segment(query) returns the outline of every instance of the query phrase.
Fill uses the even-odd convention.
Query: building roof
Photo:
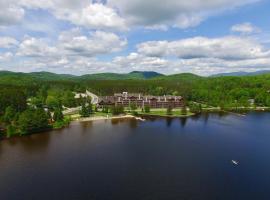
[[[114,96],[117,97],[138,97],[136,98],[140,97],[149,98],[147,99],[152,98],[157,98],[155,99],[161,98],[159,99],[169,98],[167,99],[171,98],[176,99],[174,98],[178,99],[182,99],[182,97],[180,96],[166,95],[160,96],[148,95],[144,95],[140,93],[115,93]]]
[[[109,104],[107,103],[111,104],[114,104],[115,103],[115,99],[114,96],[101,96],[103,97],[99,97],[98,102],[100,104],[105,103]]]

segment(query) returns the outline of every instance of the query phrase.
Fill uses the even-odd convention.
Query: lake
[[[173,200],[188,199],[195,200],[228,199],[259,200],[270,199],[270,113],[251,113],[246,116],[211,114],[207,114],[186,119],[149,119],[144,122],[133,120],[112,120],[79,123],[74,121],[69,128],[29,136],[0,141],[0,200],[6,200],[20,199],[24,200],[37,199],[58,199],[129,200]],[[232,159],[240,163],[237,165],[233,164]]]

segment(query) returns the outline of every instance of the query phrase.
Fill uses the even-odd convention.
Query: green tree
[[[137,108],[136,104],[135,103],[131,103],[130,106],[131,111],[134,112]]]
[[[83,117],[89,117],[90,115],[88,110],[85,104],[82,104],[80,112],[80,115]]]
[[[53,119],[55,122],[58,121],[63,121],[64,117],[63,112],[62,114],[62,109],[60,109],[59,107],[54,110]]]
[[[87,111],[89,115],[93,114],[93,106],[91,102],[88,102],[87,109]]]
[[[103,106],[102,109],[103,114],[104,113],[108,113],[109,111],[109,107],[107,106]]]
[[[50,110],[54,110],[55,108],[59,107],[59,99],[54,96],[48,96],[46,102],[46,104]]]
[[[63,105],[67,107],[76,107],[77,103],[76,104],[76,99],[74,98],[74,94],[70,91],[66,91],[63,96],[62,99]]]
[[[112,106],[111,108],[111,112],[113,115],[117,115],[125,113],[124,112],[124,107],[121,105],[115,105],[117,106]]]
[[[32,97],[31,99],[31,103],[34,107],[38,108],[42,108],[43,106],[43,99],[40,97]]]
[[[165,94],[166,93],[164,88],[159,86],[160,87],[156,87],[154,92],[155,94],[156,95],[161,96]]]
[[[145,105],[144,108],[144,112],[146,113],[150,113],[150,106],[149,105]]]
[[[174,96],[179,96],[179,92],[177,91],[175,91],[171,94]]]
[[[46,86],[42,86],[39,90],[37,94],[37,97],[41,99],[42,104],[45,104],[46,102],[46,101],[48,94],[48,87]]]
[[[264,92],[259,92],[255,97],[255,101],[256,105],[261,106],[265,105],[266,99],[267,94]]]
[[[38,132],[49,128],[48,117],[47,113],[43,109],[39,108],[41,109],[28,109],[20,114],[18,122],[18,127],[22,135],[27,134]]]
[[[201,113],[202,112],[202,108],[201,104],[190,102],[189,104],[189,108],[192,113]],[[182,107],[181,111],[181,113],[183,109]]]
[[[0,127],[0,140],[3,136],[4,138],[4,129],[3,131]]]
[[[265,103],[266,106],[270,106],[270,96],[269,94],[266,98]]]
[[[181,110],[181,114],[183,115],[187,115],[187,107],[184,105]]]
[[[13,120],[14,120],[16,115],[16,111],[13,107],[9,106],[8,106],[5,111],[5,113],[3,117],[3,121],[8,124],[11,124]]]
[[[18,112],[24,111],[27,107],[27,97],[23,89],[15,88],[6,88],[6,85],[4,88],[0,88],[0,114],[2,114],[4,113],[6,108],[10,106],[12,107]],[[7,83],[9,83],[8,81]]]
[[[8,138],[12,137],[13,136],[17,135],[16,131],[16,127],[12,125],[8,125],[7,128],[7,129],[6,133]]]
[[[173,109],[171,105],[170,104],[167,108],[167,112],[166,110],[167,115],[172,115],[172,113]]]

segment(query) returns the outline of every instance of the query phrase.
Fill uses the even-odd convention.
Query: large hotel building
[[[134,94],[129,94],[128,92],[125,92],[121,93],[117,93],[113,95],[115,96],[105,96],[99,97],[98,101],[98,105],[100,106],[121,105],[127,107],[131,105],[131,104],[135,104],[137,107],[141,107],[142,108],[147,105],[151,107],[152,108],[166,108],[170,106],[171,107],[175,108],[179,107],[183,107],[184,103],[184,99],[180,96],[173,96],[169,95],[159,96],[151,96],[147,95],[145,96],[141,94],[138,93]]]

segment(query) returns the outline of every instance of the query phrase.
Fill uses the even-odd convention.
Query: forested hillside
[[[247,105],[249,99],[255,99],[256,105],[265,105],[270,106],[270,74],[259,75],[255,76],[227,77],[202,77],[192,74],[179,74],[167,76],[152,73],[153,76],[148,77],[144,77],[143,73],[138,72],[134,72],[127,75],[111,74],[99,74],[96,79],[92,78],[98,75],[73,76],[71,75],[59,75],[45,72],[28,74],[7,72],[0,72],[0,89],[15,88],[18,90],[23,91],[28,98],[35,96],[41,87],[45,87],[48,91],[50,93],[61,95],[66,92],[78,91],[83,92],[86,88],[99,95],[111,95],[116,92],[128,91],[129,92],[138,92],[155,95],[174,94],[182,95],[188,100],[203,102],[215,106],[231,106],[235,104]],[[109,76],[113,80],[108,80]],[[127,76],[133,77],[128,79]],[[126,79],[122,77],[126,75]]]
[[[239,108],[249,108],[252,106],[265,106],[270,107],[270,74],[253,76],[233,77],[202,77],[192,74],[179,74],[167,76],[151,74],[147,74],[148,77],[144,74],[136,72],[135,75],[120,75],[114,74],[113,80],[108,80],[108,75],[99,75],[95,81],[91,75],[89,79],[85,76],[59,75],[45,72],[25,74],[22,73],[0,72],[0,138],[3,133],[1,126],[6,128],[7,136],[11,136],[20,133],[21,135],[31,133],[50,128],[53,126],[60,127],[66,124],[65,119],[62,113],[63,106],[71,108],[83,105],[82,102],[74,99],[74,92],[85,92],[86,89],[98,95],[110,95],[125,91],[133,93],[141,93],[149,95],[180,95],[184,97],[186,103],[191,105],[195,102],[202,104],[209,107],[219,107],[223,110],[236,110]],[[123,76],[132,76],[132,78],[123,78]],[[54,113],[53,118],[49,113]],[[52,119],[54,123],[49,123]],[[49,110],[45,112],[44,108]]]

